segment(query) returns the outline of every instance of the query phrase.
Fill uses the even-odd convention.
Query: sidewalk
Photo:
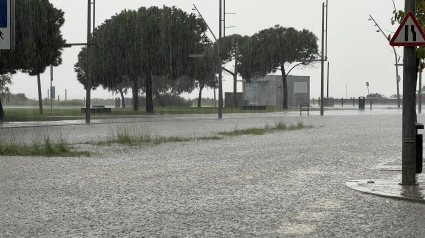
[[[346,186],[352,189],[365,193],[386,197],[413,201],[418,202],[425,203],[425,174],[421,173],[416,175],[417,185],[400,185],[402,180],[401,175],[402,175],[401,168],[401,157],[400,160],[400,165],[387,164],[380,166],[376,169],[383,171],[388,171],[389,173],[394,174],[393,178],[387,179],[365,179],[351,180],[346,182]]]

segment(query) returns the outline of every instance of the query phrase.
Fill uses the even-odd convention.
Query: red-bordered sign
[[[394,35],[391,40],[390,43],[391,46],[425,46],[425,34],[422,28],[419,24],[415,16],[412,12],[408,12]]]

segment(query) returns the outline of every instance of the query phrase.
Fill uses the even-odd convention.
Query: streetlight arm
[[[224,67],[222,67],[222,71],[223,70],[230,74],[234,76],[234,72],[233,72],[229,70]]]
[[[286,77],[287,77],[292,70],[296,67],[300,65],[305,64],[305,62],[301,62],[295,65],[287,72]]]
[[[197,11],[201,18],[207,26],[209,30],[216,42],[217,42],[217,39],[215,35],[211,29],[208,24],[205,20],[202,15],[197,8],[195,4],[193,4],[195,10]]]
[[[387,40],[388,40],[388,39],[384,32],[383,31],[374,19],[371,15],[369,15],[371,20],[373,21],[378,28],[379,30]]]

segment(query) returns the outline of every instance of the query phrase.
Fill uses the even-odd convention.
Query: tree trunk
[[[139,105],[138,88],[139,90],[138,85],[138,79],[136,78],[133,82],[132,92],[133,96],[133,110],[135,111],[139,111]]]
[[[237,74],[238,76],[237,66],[238,60],[237,53],[236,51],[235,58],[235,69],[233,77],[233,91],[234,103],[234,107],[237,108],[238,106],[237,89]]]
[[[152,76],[151,72],[148,72],[146,75],[146,113],[152,113],[154,112],[153,101],[153,97],[152,80]]]
[[[5,118],[4,111],[2,105],[1,98],[0,100],[0,123],[2,123],[3,122]]]
[[[200,108],[201,106],[202,92],[202,91],[204,87],[205,86],[200,86],[199,92],[198,103],[197,107]]]
[[[122,108],[125,108],[125,101],[124,94],[122,90],[119,90],[121,96],[122,104]]]
[[[288,96],[287,79],[285,69],[283,64],[281,64],[282,79],[283,87],[283,110],[286,111],[287,111],[289,107],[288,106]]]
[[[165,107],[165,104],[162,99],[158,90],[155,91],[155,96],[158,100],[160,104],[161,107]]]
[[[37,74],[38,89],[39,103],[39,110],[40,114],[44,114],[43,113],[42,98],[41,89],[40,74]],[[49,94],[48,97],[49,98],[50,98]]]

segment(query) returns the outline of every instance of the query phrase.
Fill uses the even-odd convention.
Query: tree
[[[203,20],[198,18],[193,14],[190,15],[183,11],[174,7],[167,7],[165,6],[161,9],[153,7],[146,10],[142,9],[139,12],[141,17],[142,31],[142,53],[143,57],[142,64],[143,78],[147,79],[145,85],[146,93],[146,112],[153,113],[152,88],[152,75],[163,75],[170,79],[175,80],[181,78],[192,78],[190,74],[190,68],[191,60],[188,55],[197,51],[205,41],[204,35],[207,29],[207,27]]]
[[[64,24],[64,12],[56,8],[47,0],[22,0],[16,2],[15,33],[15,51],[0,51],[0,74],[9,73],[15,73],[18,69],[32,76],[37,75],[39,100],[40,114],[43,114],[42,105],[41,89],[40,80],[40,74],[44,72],[47,66],[51,65],[56,66],[60,65],[62,61],[61,56],[61,50],[65,43],[60,31],[61,26]]]
[[[283,110],[288,110],[288,99],[287,78],[285,65],[297,62],[305,62],[305,64],[311,64],[318,56],[318,47],[317,43],[318,39],[313,33],[307,30],[298,31],[291,27],[287,28],[277,25],[274,27],[263,30],[253,35],[241,49],[241,54],[239,67],[241,76],[248,80],[254,78],[263,77],[270,73],[274,73],[278,70],[282,72],[283,94]]]
[[[213,88],[217,87],[218,79],[216,75],[221,68],[222,67],[217,64],[218,60],[217,55],[214,47],[211,47],[209,44],[204,47],[203,57],[193,59],[191,65],[191,77],[196,80],[195,84],[199,89],[198,102],[197,106],[201,108],[202,91],[205,87],[209,87]]]
[[[94,38],[96,45],[91,53],[94,64],[94,68],[92,73],[93,85],[100,85],[113,89],[122,82],[124,78],[130,79],[133,96],[133,110],[138,111],[138,95],[141,88],[146,94],[146,113],[153,113],[153,80],[166,78],[172,80],[184,79],[189,73],[190,60],[189,54],[194,52],[204,40],[202,36],[207,28],[204,22],[194,16],[174,7],[163,7],[163,8],[153,7],[147,9],[142,7],[136,11],[128,10],[123,11],[107,20],[97,29]],[[79,57],[79,61],[74,69],[84,77],[84,57]],[[140,86],[141,81],[145,86]]]
[[[229,70],[223,67],[222,69],[233,76],[233,89],[234,107],[238,107],[237,94],[237,83],[238,69],[239,59],[241,56],[241,50],[242,46],[246,43],[249,38],[248,36],[243,36],[236,34],[232,35],[219,39],[221,53],[222,55],[223,65],[234,60],[235,62],[234,67],[234,71]]]
[[[2,74],[4,75],[0,75],[0,123],[4,121],[4,111],[2,106],[2,102],[1,102],[6,96],[10,94],[9,88],[7,86],[8,84],[12,84],[11,80],[11,76],[8,74]]]

